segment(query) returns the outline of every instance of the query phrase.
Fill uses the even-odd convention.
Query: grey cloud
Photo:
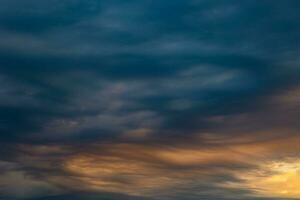
[[[23,198],[38,195],[32,199],[148,199],[191,199],[277,199],[251,196],[256,194],[241,176],[251,176],[247,172],[258,172],[268,161],[285,162],[287,157],[298,158],[299,78],[299,4],[298,0],[227,1],[203,0],[179,1],[122,0],[102,1],[63,0],[37,1],[2,0],[0,10],[0,145],[0,169],[2,174],[0,183],[5,189],[0,191],[0,198]],[[238,187],[229,188],[219,183],[238,184]]]

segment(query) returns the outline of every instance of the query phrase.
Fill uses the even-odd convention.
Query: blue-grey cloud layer
[[[299,117],[297,100],[278,103],[270,100],[281,96],[286,91],[298,91],[300,70],[299,64],[300,16],[298,10],[300,2],[296,0],[224,1],[188,0],[160,1],[136,0],[122,1],[118,0],[108,1],[95,0],[87,1],[78,0],[70,1],[60,0],[38,1],[0,0],[0,142],[5,148],[1,150],[0,159],[17,164],[25,172],[44,176],[52,170],[36,169],[30,165],[23,169],[24,162],[17,159],[23,153],[19,145],[66,145],[75,146],[80,144],[87,145],[91,142],[130,142],[146,144],[178,145],[179,141],[210,132],[223,136],[238,137],[246,132],[254,132],[276,128],[292,130],[291,136],[299,127],[296,118]],[[213,182],[207,186],[199,186],[203,191],[207,187],[214,191],[219,190]],[[196,198],[197,182],[194,189],[187,190],[191,199]],[[244,191],[237,191],[232,198],[239,196],[243,199]],[[210,194],[213,199],[226,197]],[[280,107],[287,103],[292,103],[292,107]],[[66,173],[55,168],[53,173]],[[77,152],[75,148],[71,148],[70,154]],[[285,112],[287,116],[281,116],[280,112]],[[173,199],[184,198],[174,195]]]

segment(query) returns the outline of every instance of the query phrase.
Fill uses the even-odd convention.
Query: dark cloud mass
[[[185,0],[162,1],[154,0],[71,0],[50,0],[46,1],[30,0],[0,0],[0,200],[136,200],[235,200],[283,200],[300,199],[300,137],[299,133],[300,101],[300,13],[300,0]]]

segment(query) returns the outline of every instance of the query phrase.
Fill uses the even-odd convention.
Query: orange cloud
[[[64,169],[75,177],[72,185],[86,190],[90,190],[123,193],[131,195],[144,196],[158,196],[171,194],[174,188],[184,187],[192,182],[195,184],[202,184],[222,174],[226,174],[238,181],[219,180],[219,182],[211,182],[212,187],[218,187],[223,188],[226,194],[226,189],[243,189],[248,190],[250,195],[266,197],[272,194],[276,197],[300,197],[298,190],[299,182],[297,181],[299,177],[297,165],[300,163],[293,160],[288,163],[283,162],[283,158],[294,156],[292,153],[299,150],[300,137],[290,137],[288,138],[273,138],[272,140],[256,141],[228,144],[210,146],[201,144],[195,146],[196,141],[191,145],[179,143],[172,146],[128,143],[124,144],[100,144],[92,145],[89,151],[80,153],[67,158],[64,163]],[[282,161],[282,166],[288,171],[276,171],[282,168],[276,167],[270,163],[280,164]],[[279,186],[286,182],[276,181],[284,178],[290,183],[285,187]]]

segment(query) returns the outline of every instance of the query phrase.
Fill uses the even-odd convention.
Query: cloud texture
[[[89,0],[56,0],[40,1],[0,0],[0,199],[11,200],[21,199],[36,200],[103,200],[136,200],[197,200],[201,199],[216,200],[279,200],[300,198],[299,120],[300,116],[300,62],[299,57],[300,27],[299,0],[244,0],[189,0],[185,1],[131,0]]]

